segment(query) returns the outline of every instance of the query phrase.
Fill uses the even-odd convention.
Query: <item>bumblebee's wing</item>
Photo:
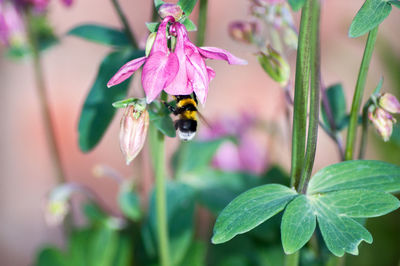
[[[209,128],[211,128],[210,122],[209,124],[207,120],[199,111],[197,113],[200,121],[204,124]]]

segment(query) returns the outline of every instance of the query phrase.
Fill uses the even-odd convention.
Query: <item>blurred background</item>
[[[63,244],[61,228],[47,226],[43,214],[44,199],[54,184],[53,170],[51,166],[35,88],[30,60],[12,61],[4,57],[0,51],[0,175],[0,264],[6,266],[29,265],[39,247],[46,243]],[[93,177],[93,168],[99,164],[108,165],[125,176],[135,176],[135,167],[126,166],[119,148],[118,132],[121,113],[117,113],[114,121],[99,145],[91,153],[85,154],[78,149],[77,125],[82,104],[95,77],[100,62],[109,50],[108,48],[65,35],[68,30],[82,23],[90,22],[119,27],[119,21],[109,0],[77,0],[71,8],[65,9],[56,0],[51,3],[49,15],[57,33],[61,38],[61,43],[45,53],[43,61],[57,139],[67,180],[80,182],[90,187],[99,194],[107,206],[117,211],[116,195],[118,187],[111,179]],[[223,62],[209,62],[218,75],[211,83],[207,105],[201,109],[204,116],[211,120],[245,111],[252,113],[266,121],[274,121],[279,124],[285,125],[285,100],[283,92],[263,71],[255,59],[255,48],[232,41],[227,32],[228,24],[234,20],[248,18],[249,0],[210,0],[206,39],[206,45],[224,48],[249,61],[248,66],[228,66]],[[364,1],[337,0],[324,2],[322,16],[322,72],[325,85],[342,82],[345,89],[349,109],[366,37],[355,39],[347,38],[348,28],[353,17]],[[385,76],[384,90],[400,95],[400,68],[393,68],[394,60],[400,58],[400,39],[399,35],[400,15],[397,8],[380,27],[377,46],[369,73],[365,96],[372,93],[381,76]],[[374,238],[374,245],[363,245],[358,258],[349,257],[348,265],[371,265],[374,254],[389,252],[391,258],[379,265],[396,265],[391,263],[400,259],[400,216],[398,211],[367,224]],[[152,1],[120,0],[137,37],[144,42],[147,36],[147,30],[144,23],[150,21]],[[370,143],[366,158],[385,160],[400,165],[399,145],[385,144],[370,130]],[[338,155],[335,147],[325,133],[320,131],[315,170],[338,161]],[[290,146],[286,135],[276,143],[269,141],[269,156],[270,162],[282,164],[287,170],[290,162]],[[141,95],[141,90],[136,79],[131,85],[130,95]],[[177,145],[177,139],[167,139],[169,155]],[[293,67],[295,53],[289,56]]]

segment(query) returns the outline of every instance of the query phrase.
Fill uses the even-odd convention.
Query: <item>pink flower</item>
[[[196,47],[189,39],[185,26],[178,22],[177,23],[173,17],[169,16],[163,20],[158,29],[156,38],[150,53],[148,57],[143,57],[135,59],[122,66],[120,70],[111,78],[107,85],[110,87],[119,84],[128,78],[143,65],[142,78],[142,85],[146,94],[146,98],[148,103],[152,102],[163,90],[169,94],[174,95],[188,95],[194,92],[197,96],[200,102],[204,104],[206,100],[210,80],[215,77],[215,72],[211,68],[206,66],[205,59],[213,59],[224,60],[231,64],[246,64],[246,61],[236,57],[225,50],[213,47]],[[170,35],[176,35],[176,45],[174,51],[168,48],[167,39]],[[168,34],[167,29],[168,23],[171,23]]]
[[[247,114],[243,114],[240,118],[233,119],[225,118],[212,124],[209,129],[202,131],[200,135],[202,139],[209,140],[223,137],[232,136],[237,138],[238,142],[236,143],[229,141],[224,142],[218,149],[212,161],[212,164],[215,168],[226,171],[243,171],[256,174],[261,174],[266,168],[268,164],[265,149],[259,145],[251,132],[251,129],[255,123],[254,117],[250,116]]]
[[[13,45],[17,45],[23,42],[25,33],[23,21],[21,14],[17,8],[13,3],[1,0],[0,1],[0,42],[8,46]]]

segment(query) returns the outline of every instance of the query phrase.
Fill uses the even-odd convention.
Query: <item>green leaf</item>
[[[336,256],[343,256],[345,252],[355,255],[358,255],[358,246],[363,240],[368,243],[372,243],[372,236],[363,226],[349,217],[335,213],[334,209],[316,200],[309,201],[313,204],[316,215],[317,216],[318,224],[324,240],[329,250]]]
[[[185,256],[180,265],[183,266],[189,266],[187,265],[194,266],[203,266],[207,264],[205,262],[206,258],[206,253],[207,247],[205,243],[200,241],[196,241],[191,244]]]
[[[398,208],[399,206],[399,200],[394,196],[390,194],[382,192],[359,189],[352,189],[350,190],[344,190],[336,191],[324,194],[316,198],[320,201],[320,202],[332,209],[334,209],[335,213],[341,216],[345,215],[349,217],[359,218],[376,217],[384,215]]]
[[[386,17],[391,13],[392,7],[388,0],[366,0],[365,2],[354,18],[350,27],[349,32],[349,37],[355,38],[363,35],[367,33],[376,27],[382,22],[384,21]]]
[[[110,265],[115,266],[129,266],[133,265],[133,242],[130,235],[128,234],[120,234],[119,239],[118,247],[115,255],[113,263]]]
[[[144,51],[138,51],[124,50],[110,53],[105,58],[101,64],[95,81],[86,99],[81,112],[78,128],[79,136],[79,147],[83,152],[87,152],[93,149],[98,144],[109,125],[115,113],[115,109],[112,107],[112,103],[122,99],[126,97],[127,92],[129,85],[129,80],[111,88],[107,88],[107,82],[118,70],[123,65],[130,60],[144,55]]]
[[[284,214],[282,218],[281,229],[281,236],[283,248],[286,254],[291,254],[297,251],[307,243],[311,237],[314,232],[316,225],[316,218],[313,209],[305,195],[300,195],[290,202],[285,210]]]
[[[355,160],[353,161],[347,161],[331,165],[320,170],[311,178],[308,189],[307,194],[321,193],[339,190],[352,189],[363,189],[387,192],[395,192],[400,191],[400,167],[385,162],[368,160]]]
[[[241,234],[249,231],[267,220],[284,209],[287,203],[297,195],[296,191],[284,186],[276,184],[270,184],[257,187],[249,190],[243,193],[233,200],[221,213],[218,217],[214,229],[214,234],[212,238],[212,243],[217,244],[228,241],[238,234]]]
[[[197,191],[196,196],[197,201],[215,214],[219,214],[222,210],[225,207],[237,196],[241,193],[257,185],[260,185],[260,180],[258,177],[244,173],[234,172],[225,172],[209,168],[200,170],[186,174],[182,173],[179,180],[189,185]]]
[[[68,264],[64,254],[57,248],[53,247],[44,247],[39,253],[37,257],[36,264],[34,265],[39,266],[68,266]]]
[[[343,88],[341,84],[338,84],[331,86],[326,90],[327,98],[329,105],[331,109],[331,113],[334,121],[335,129],[339,130],[343,129],[345,124],[344,121],[346,118],[346,101]],[[333,131],[330,125],[328,118],[326,109],[324,104],[321,104],[321,114],[325,125],[326,125]]]
[[[157,31],[160,24],[160,22],[146,22],[146,24],[145,22],[146,26],[151,33],[155,32]]]
[[[182,142],[179,151],[175,154],[174,161],[175,161],[176,173],[177,178],[179,178],[185,174],[185,175],[189,172],[197,171],[208,167],[211,161],[217,150],[223,141],[226,141],[226,139],[216,139],[218,140],[206,141],[200,141]],[[187,159],[190,158],[190,160]]]
[[[95,232],[93,236],[90,240],[89,249],[89,255],[90,265],[101,266],[107,266],[112,265],[113,260],[117,250],[118,242],[118,235],[117,231],[111,229],[106,227],[102,227],[96,232]]]
[[[81,25],[74,28],[70,30],[67,34],[81,38],[85,40],[93,42],[110,46],[121,47],[128,46],[131,44],[129,40],[124,32],[118,29],[112,28],[107,26],[92,24],[84,24],[86,25]]]
[[[193,21],[188,18],[185,18],[183,22],[182,23],[186,28],[187,31],[197,31],[197,27]]]
[[[166,107],[162,106],[159,112],[156,112],[150,109],[148,110],[149,114],[150,122],[163,134],[167,136],[172,138],[176,137],[176,132],[173,121],[169,114],[168,110]]]
[[[289,3],[293,10],[296,11],[300,10],[303,6],[305,4],[306,0],[288,0]]]
[[[400,1],[389,1],[390,4],[394,5],[399,8],[400,8]]]
[[[171,262],[172,265],[178,265],[183,259],[191,244],[194,232],[194,212],[195,202],[194,204],[195,191],[187,185],[174,182],[169,182],[166,187],[167,209],[168,230],[170,250]],[[157,223],[155,192],[153,191],[150,198],[149,217],[149,221],[150,229],[154,237],[152,238],[156,239]]]
[[[118,199],[119,207],[120,207],[123,214],[130,219],[134,221],[137,221],[141,219],[142,215],[142,213],[140,207],[140,199],[138,195],[132,189],[122,188],[119,194]]]
[[[89,248],[88,248],[91,237],[92,238],[94,231],[93,229],[79,229],[73,231],[70,236],[68,240],[68,253],[67,255],[69,259],[69,265],[80,266],[86,266],[88,259],[88,252]]]
[[[186,16],[189,16],[192,12],[197,2],[197,0],[179,0],[177,4],[180,6],[185,13]]]
[[[160,6],[164,4],[165,2],[161,0],[154,0],[154,5],[157,10],[158,10]]]

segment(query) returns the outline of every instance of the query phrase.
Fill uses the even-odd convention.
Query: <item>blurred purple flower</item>
[[[200,134],[200,139],[209,140],[231,136],[237,138],[238,142],[236,143],[229,141],[224,142],[217,151],[212,161],[212,164],[215,168],[226,171],[243,171],[256,174],[260,174],[268,167],[267,155],[264,148],[259,145],[250,130],[255,126],[255,120],[253,116],[243,113],[241,117],[236,119],[229,118],[225,118],[210,125],[210,128],[203,130]]]
[[[154,43],[148,57],[142,57],[131,61],[124,65],[110,80],[107,85],[110,87],[119,84],[128,78],[143,65],[142,80],[142,85],[146,94],[146,98],[148,103],[152,102],[163,90],[169,94],[174,95],[188,95],[195,92],[200,102],[204,105],[207,95],[209,82],[216,75],[212,68],[206,66],[205,59],[213,59],[224,60],[231,64],[246,64],[247,62],[234,56],[225,50],[213,47],[197,47],[189,40],[185,26],[178,22],[177,23],[173,17],[169,16],[163,20],[158,29]],[[167,41],[168,37],[167,30],[168,23],[172,23],[169,29],[170,35],[176,36],[176,44],[175,49],[169,49]]]
[[[23,42],[25,33],[23,20],[21,14],[17,8],[16,5],[8,1],[0,0],[0,42],[4,45],[9,46],[13,45],[17,45]]]

